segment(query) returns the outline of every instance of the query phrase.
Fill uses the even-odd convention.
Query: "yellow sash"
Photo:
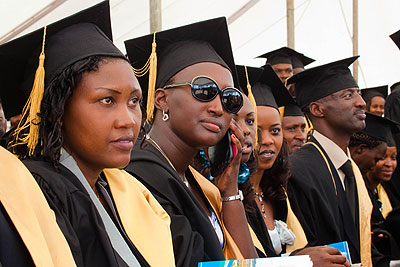
[[[226,260],[242,259],[244,258],[241,253],[238,247],[232,237],[229,233],[224,224],[222,218],[222,202],[221,198],[220,193],[217,187],[209,181],[202,175],[193,168],[189,166],[191,172],[203,191],[208,201],[212,207],[219,221],[222,228],[224,234],[224,238],[225,242],[223,250],[224,254]]]
[[[290,202],[287,196],[286,199],[287,207],[288,211],[286,223],[289,229],[292,230],[296,237],[295,236],[294,244],[292,245],[287,245],[286,248],[286,252],[289,253],[293,252],[295,250],[302,248],[304,248],[308,243],[306,236],[302,227],[300,223],[291,208]]]
[[[371,226],[370,224],[371,222],[372,204],[370,199],[361,173],[358,167],[352,159],[350,159],[352,166],[357,188],[358,195],[359,211],[359,223],[360,245],[360,251],[361,263],[366,267],[372,267],[371,250],[371,236],[370,232]],[[305,144],[310,144],[317,148],[321,155],[324,159],[329,170],[335,187],[335,191],[337,195],[336,185],[334,179],[329,163],[327,159],[322,151],[314,142],[309,142]]]
[[[175,266],[171,232],[170,231],[170,220],[169,216],[149,191],[138,181],[132,176],[123,170],[115,169],[105,169],[104,173],[107,179],[119,215],[124,228],[128,236],[149,264],[151,266]]]
[[[76,266],[68,244],[56,222],[54,213],[50,208],[38,185],[30,173],[22,163],[13,155],[4,149],[0,147],[0,200],[28,250],[36,266]]]
[[[286,223],[289,229],[292,230],[296,237],[293,245],[287,245],[286,248],[286,253],[290,253],[297,249],[304,248],[308,243],[306,236],[303,229],[301,225],[291,208],[290,203],[288,198],[286,198],[286,200],[288,211]],[[258,238],[254,232],[250,225],[249,224],[250,233],[255,247],[261,251],[266,255],[268,256],[265,252]]]
[[[357,187],[359,208],[359,224],[360,242],[360,246],[361,262],[363,266],[368,267],[372,267],[371,250],[371,222],[372,204],[361,173],[358,167],[352,159],[350,159],[351,161]]]
[[[378,184],[377,189],[378,196],[380,200],[382,203],[382,215],[386,220],[387,215],[392,211],[392,208],[390,200],[384,188],[381,184]]]

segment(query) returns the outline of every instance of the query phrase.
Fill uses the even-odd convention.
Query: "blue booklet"
[[[312,267],[312,261],[308,255],[300,255],[302,256],[278,257],[260,258],[254,259],[236,260],[218,261],[202,262],[198,263],[198,267],[241,267],[245,266],[252,267]]]
[[[327,245],[325,246],[330,246],[336,248],[341,252],[343,256],[346,256],[350,264],[352,264],[351,258],[349,250],[347,241],[342,241],[344,242],[340,242]]]

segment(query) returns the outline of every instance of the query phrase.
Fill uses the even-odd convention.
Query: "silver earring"
[[[169,117],[168,113],[165,113],[164,109],[162,112],[163,116],[162,119],[163,121],[167,121],[169,118]]]

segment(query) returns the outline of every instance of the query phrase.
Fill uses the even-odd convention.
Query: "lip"
[[[383,175],[388,177],[391,176],[392,176],[393,172],[394,171],[385,170],[383,170],[381,171]]]
[[[218,120],[217,119],[207,118],[209,119],[204,119],[200,121],[203,127],[212,132],[217,133],[221,132],[222,127],[222,123]]]
[[[366,116],[365,112],[364,110],[360,110],[360,111],[355,112],[355,114],[354,114],[357,118],[361,120],[365,120]]]
[[[111,141],[111,144],[117,147],[122,150],[127,151],[133,150],[132,149],[134,145],[133,141],[134,137],[131,135],[129,136],[123,136],[115,140]]]
[[[269,161],[273,159],[275,155],[275,152],[271,150],[264,150],[260,152],[258,156],[262,161]]]
[[[245,141],[244,144],[243,151],[242,149],[242,154],[249,154],[251,153],[253,149],[253,145],[252,142],[249,141]]]

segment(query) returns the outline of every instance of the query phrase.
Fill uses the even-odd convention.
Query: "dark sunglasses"
[[[222,90],[218,87],[217,83],[212,79],[208,77],[204,76],[197,76],[190,82],[179,83],[168,85],[162,88],[166,89],[181,86],[190,85],[192,94],[194,98],[198,100],[203,102],[207,102],[212,101],[219,93],[222,105],[227,112],[232,113],[237,113],[241,108],[243,104],[243,98],[241,93],[238,89],[231,87],[227,87]]]

